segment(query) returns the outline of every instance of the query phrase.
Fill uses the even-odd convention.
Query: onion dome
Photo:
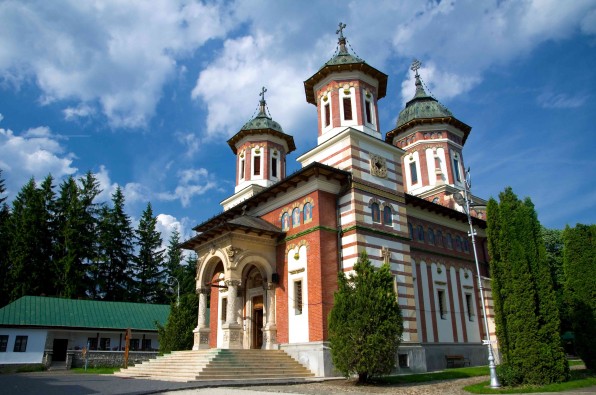
[[[287,144],[287,153],[294,151],[296,147],[292,136],[284,133],[282,128],[279,123],[273,120],[270,115],[267,114],[266,103],[264,96],[267,89],[263,87],[260,94],[261,98],[259,105],[259,111],[257,115],[243,126],[240,131],[227,141],[235,155],[237,152],[237,143],[245,137],[250,135],[265,134],[272,135],[281,139]]]
[[[316,84],[332,73],[347,71],[360,71],[371,76],[379,82],[377,99],[385,98],[387,85],[388,76],[382,72],[369,65],[363,60],[349,52],[346,47],[346,39],[342,32],[346,25],[340,22],[336,34],[339,34],[338,43],[338,49],[336,54],[327,62],[312,76],[304,82],[305,91],[307,102],[316,105],[314,88]]]

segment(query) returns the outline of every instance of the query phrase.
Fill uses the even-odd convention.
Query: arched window
[[[428,240],[429,244],[434,245],[435,245],[435,234],[432,228],[429,228],[427,232],[428,238]]]
[[[408,222],[408,225],[409,235],[412,240],[414,239],[414,233],[412,224]]]
[[[447,248],[452,249],[453,249],[453,241],[452,237],[450,233],[447,233],[446,238],[447,244]]]
[[[305,223],[311,220],[312,220],[312,207],[311,203],[308,202],[304,204],[303,211],[303,218]]]
[[[282,226],[282,230],[285,231],[289,230],[290,226],[289,214],[286,212],[282,215],[281,220]]]
[[[393,224],[392,214],[392,210],[390,206],[385,206],[383,212],[383,223],[386,225],[392,226]]]
[[[422,225],[418,225],[417,230],[418,235],[418,240],[424,243],[425,239],[424,229]]]
[[[300,209],[298,208],[294,208],[294,209],[292,212],[292,226],[295,227],[299,226],[300,224]]]
[[[442,232],[441,230],[437,230],[436,235],[436,245],[439,246],[444,246],[444,241],[443,237]]]
[[[458,234],[455,239],[455,249],[458,251],[462,251],[462,239]]]
[[[380,211],[379,204],[377,203],[372,203],[371,205],[371,209],[372,221],[378,223],[380,223]]]
[[[466,239],[465,238],[463,243],[464,249],[464,250],[467,254],[469,251],[469,241]]]

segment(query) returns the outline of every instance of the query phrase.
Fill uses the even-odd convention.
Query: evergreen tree
[[[563,265],[563,252],[564,248],[563,231],[559,229],[550,229],[542,227],[541,232],[546,250],[546,258],[553,283],[553,288],[556,295],[557,303],[557,307],[559,312],[561,323],[561,333],[572,330],[571,325],[571,321],[569,317],[569,308],[566,302],[564,293],[565,277]]]
[[[85,176],[80,178],[79,196],[80,210],[79,244],[83,252],[82,259],[83,267],[85,271],[84,279],[86,279],[84,286],[88,295],[94,297],[97,289],[93,276],[96,271],[95,263],[97,262],[98,253],[98,215],[101,205],[94,201],[101,192],[98,181],[92,173],[88,171]]]
[[[564,232],[564,269],[566,278],[565,289],[566,295],[569,302],[572,322],[575,338],[576,350],[588,369],[596,370],[596,275],[596,225],[577,224],[574,229],[567,226]]]
[[[166,255],[166,265],[165,267],[166,283],[170,285],[168,288],[167,295],[170,301],[171,302],[176,300],[177,296],[177,291],[173,286],[177,286],[176,281],[180,281],[184,276],[183,256],[180,247],[179,249],[180,239],[180,235],[178,230],[174,230],[169,240]]]
[[[347,377],[352,374],[358,374],[360,382],[365,382],[375,376],[389,373],[394,367],[403,329],[401,313],[393,286],[393,279],[388,264],[383,264],[379,270],[375,270],[364,251],[354,267],[355,276],[346,277],[342,271],[338,276],[338,290],[335,294],[334,305],[329,316],[329,338],[332,358],[334,366]]]
[[[133,241],[134,235],[128,215],[124,211],[124,196],[119,186],[112,196],[113,208],[105,207],[100,208],[98,229],[99,253],[97,261],[98,267],[97,271],[99,294],[104,300],[127,301],[131,300],[130,289],[132,285],[132,274],[130,266],[133,258]]]
[[[560,323],[556,300],[540,227],[534,207],[530,200],[520,201],[509,187],[499,195],[500,200],[498,204],[493,198],[489,201],[487,214],[489,250],[491,257],[492,288],[496,320],[496,328],[503,365],[498,369],[502,380],[507,385],[526,384],[544,384],[568,380],[569,367],[560,343],[559,333]]]
[[[0,307],[2,307],[9,303],[10,300],[8,290],[9,292],[9,267],[8,252],[10,244],[9,222],[10,220],[10,211],[6,201],[4,181],[2,177],[2,171],[0,168],[0,278],[3,279],[0,283]]]
[[[188,350],[192,349],[194,341],[194,335],[193,330],[197,324],[198,306],[198,299],[195,293],[190,293],[181,294],[179,306],[176,302],[171,302],[170,314],[165,327],[158,324],[159,348],[160,353],[167,353],[178,350]]]
[[[139,302],[156,303],[162,303],[166,300],[165,296],[164,281],[165,274],[163,268],[163,250],[159,251],[162,243],[161,235],[156,229],[157,219],[153,215],[151,204],[149,202],[146,208],[142,214],[136,234],[138,253],[134,260],[133,272],[136,282],[136,297]]]
[[[51,205],[53,193],[51,189],[52,180],[49,176],[44,181],[42,189],[38,189],[33,177],[18,193],[13,203],[13,211],[8,226],[11,242],[8,253],[9,268],[8,278],[10,298],[11,301],[26,295],[55,294],[52,264],[52,251],[50,217],[48,209]]]

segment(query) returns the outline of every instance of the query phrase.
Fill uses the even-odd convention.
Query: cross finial
[[[261,96],[261,100],[264,101],[264,96],[267,91],[267,89],[263,86],[260,93],[259,92],[259,96]]]
[[[418,76],[418,71],[421,67],[421,63],[419,60],[415,59],[414,59],[411,66],[411,70],[414,71],[416,76]]]
[[[346,26],[346,24],[341,22],[339,24],[339,28],[336,32],[336,34],[339,34],[339,39],[344,38],[343,34],[343,30]]]

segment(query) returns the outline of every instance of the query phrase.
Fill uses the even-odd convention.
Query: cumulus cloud
[[[178,59],[188,56],[208,40],[225,34],[229,25],[228,19],[217,3],[166,0],[122,2],[117,0],[97,2],[82,2],[75,0],[63,0],[50,3],[40,0],[28,2],[0,2],[0,80],[18,86],[25,81],[34,81],[42,91],[41,103],[49,103],[69,99],[80,103],[63,111],[67,119],[91,114],[92,103],[97,103],[112,125],[118,127],[142,127],[153,114],[165,82],[175,74]]]
[[[175,192],[169,192],[159,193],[156,195],[158,199],[166,201],[179,200],[183,207],[188,207],[192,198],[195,196],[200,196],[213,189],[217,189],[217,184],[214,179],[205,168],[200,168],[198,169],[183,169],[178,172],[178,184],[174,191]]]
[[[73,119],[89,117],[95,113],[95,109],[89,105],[82,103],[75,107],[68,107],[63,110],[64,118],[67,120],[73,120]]]
[[[60,142],[58,136],[54,135],[48,127],[35,127],[27,130],[20,134],[16,133],[9,129],[0,128],[0,167],[3,171],[3,176],[6,180],[7,190],[12,197],[32,176],[38,181],[44,178],[51,173],[56,180],[76,173],[77,168],[73,166],[74,154],[66,151]]]

